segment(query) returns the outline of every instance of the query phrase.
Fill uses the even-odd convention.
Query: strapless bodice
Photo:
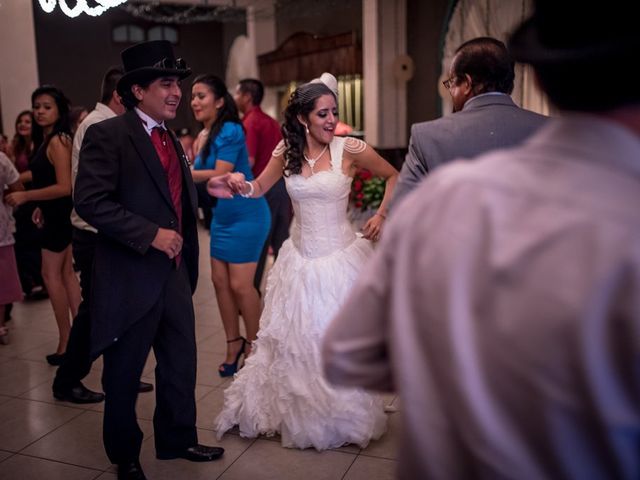
[[[312,258],[326,256],[339,249],[343,249],[356,239],[356,235],[347,217],[347,209],[352,179],[334,168],[330,170],[318,172],[307,178],[300,175],[293,175],[286,178],[286,186],[292,201],[294,212],[294,221],[291,233],[291,238],[293,243],[303,256]]]

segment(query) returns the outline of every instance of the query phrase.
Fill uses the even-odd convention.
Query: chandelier
[[[58,3],[60,8],[64,14],[72,18],[76,17],[83,13],[86,13],[91,16],[98,16],[105,12],[108,9],[125,3],[128,0],[94,0],[91,2],[95,5],[90,7],[87,0],[71,0],[71,2],[75,2],[75,6],[71,7],[67,4],[67,0],[39,0],[41,8],[47,13],[52,13]]]

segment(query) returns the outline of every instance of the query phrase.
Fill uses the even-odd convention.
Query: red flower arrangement
[[[355,175],[351,187],[350,201],[353,207],[362,211],[370,210],[378,208],[382,201],[385,189],[385,180],[379,177],[374,177],[370,171],[365,169],[359,169]]]

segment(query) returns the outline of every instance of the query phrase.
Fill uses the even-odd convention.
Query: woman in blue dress
[[[219,199],[211,225],[211,259],[212,279],[216,293],[217,301],[227,340],[227,351],[225,361],[219,366],[219,374],[223,377],[231,376],[237,371],[241,357],[249,353],[252,341],[256,338],[261,312],[261,300],[253,284],[257,264],[270,227],[270,213],[267,203],[263,198],[253,199],[237,196],[231,199]],[[204,127],[194,145],[194,151],[198,152],[195,160],[193,174],[194,181],[204,181],[211,177],[230,172],[241,172],[248,178],[252,178],[243,129],[235,103],[221,78],[208,74],[197,76],[192,85],[191,107],[195,117]],[[239,311],[245,323],[246,338],[240,335]]]

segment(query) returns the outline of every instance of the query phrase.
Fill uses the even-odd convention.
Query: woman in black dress
[[[70,328],[70,313],[75,318],[80,301],[80,292],[79,283],[72,266],[71,239],[72,230],[70,215],[72,207],[71,192],[71,152],[72,140],[70,135],[69,112],[69,102],[60,90],[52,86],[41,86],[32,93],[32,103],[35,122],[33,129],[34,154],[30,162],[32,190],[11,193],[6,196],[6,202],[14,207],[29,202],[35,202],[38,206],[33,215],[33,220],[42,230],[41,240],[42,254],[42,273],[50,298],[59,331],[59,340],[56,352],[47,356],[47,361],[54,366],[60,364],[66,349]]]

